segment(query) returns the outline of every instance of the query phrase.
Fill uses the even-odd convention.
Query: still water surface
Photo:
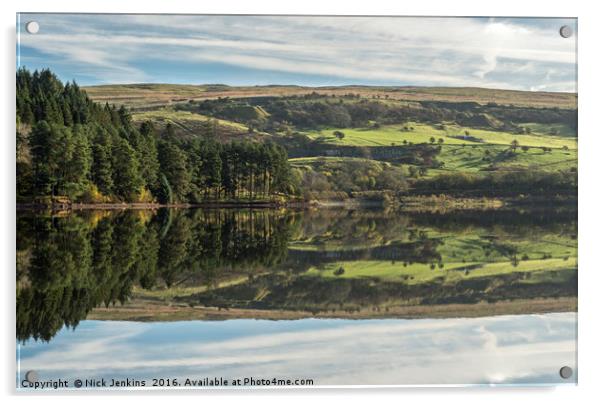
[[[559,377],[559,368],[566,365],[576,369],[576,313],[504,316],[478,318],[398,320],[338,320],[308,319],[293,321],[244,320],[210,321],[156,322],[151,323],[129,322],[82,321],[75,332],[63,329],[51,343],[29,342],[20,347],[21,370],[36,369],[43,378],[91,378],[147,380],[149,386],[154,378],[176,378],[183,383],[187,379],[221,378],[290,379],[313,379],[315,385],[374,384],[378,385],[421,384],[552,384],[575,381],[575,375],[567,381]]]

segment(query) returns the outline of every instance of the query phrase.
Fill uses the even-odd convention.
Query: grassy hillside
[[[575,137],[550,135],[535,130],[529,134],[520,134],[472,128],[455,125],[444,125],[441,129],[434,125],[411,122],[404,125],[393,125],[376,128],[351,128],[347,129],[325,128],[307,133],[310,138],[334,145],[363,146],[402,146],[408,144],[429,143],[434,136],[436,142],[443,138],[443,144],[460,145],[478,145],[482,144],[503,145],[509,146],[515,139],[521,146],[561,148],[565,146],[571,149],[576,149],[577,142]],[[340,139],[333,134],[337,131],[344,133],[344,138]]]
[[[161,132],[165,131],[167,124],[171,123],[175,133],[182,138],[193,138],[201,136],[214,137],[223,142],[235,139],[248,139],[260,141],[270,134],[265,133],[255,133],[249,137],[249,129],[246,125],[233,121],[211,117],[187,111],[175,110],[170,107],[163,107],[158,109],[140,112],[136,112],[132,114],[132,119],[136,124],[140,124],[145,121],[151,121],[157,130]]]
[[[576,94],[527,92],[471,88],[441,88],[353,86],[312,88],[296,86],[277,86],[232,87],[221,85],[182,85],[142,84],[88,87],[87,91],[93,99],[125,104],[132,109],[135,124],[150,120],[161,133],[169,122],[176,134],[183,138],[210,137],[225,142],[232,140],[274,141],[287,149],[303,193],[307,199],[342,199],[354,195],[366,196],[366,192],[410,192],[418,181],[456,173],[486,176],[496,172],[527,171],[543,175],[557,173],[568,178],[577,174]]]

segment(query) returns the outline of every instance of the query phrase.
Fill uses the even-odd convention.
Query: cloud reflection
[[[466,319],[383,320],[324,320],[312,319],[292,321],[234,320],[218,322],[195,321],[159,323],[84,321],[75,331],[63,330],[49,343],[28,342],[21,347],[21,370],[36,369],[43,378],[110,377],[130,377],[149,379],[156,377],[203,377],[312,378],[320,385],[347,384],[470,384],[493,383],[562,383],[557,370],[565,364],[576,369],[576,313],[508,316]]]

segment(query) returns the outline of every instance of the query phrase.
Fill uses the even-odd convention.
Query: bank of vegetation
[[[20,204],[91,206],[121,204],[280,204],[332,200],[348,200],[384,203],[398,203],[408,197],[437,195],[455,198],[522,198],[527,201],[549,197],[554,200],[575,198],[577,189],[577,115],[575,109],[550,105],[503,105],[490,102],[394,99],[378,93],[354,92],[310,92],[300,95],[259,96],[182,101],[169,106],[155,106],[133,114],[124,107],[95,103],[74,83],[62,84],[50,70],[31,72],[23,68],[17,72],[17,199]]]

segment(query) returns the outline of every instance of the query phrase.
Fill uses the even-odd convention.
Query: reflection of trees
[[[292,239],[305,240],[310,239],[313,244],[319,245],[323,243],[338,244],[347,247],[374,245],[381,245],[393,240],[399,240],[406,234],[409,226],[409,217],[394,211],[378,210],[319,209],[302,213],[303,219],[293,235]]]
[[[325,264],[334,262],[343,261],[375,260],[382,261],[393,261],[404,262],[408,264],[438,262],[441,260],[441,255],[437,252],[437,248],[442,242],[436,239],[427,239],[413,242],[408,242],[404,243],[398,242],[382,246],[331,251],[317,250],[289,250],[287,262],[291,267],[298,267],[298,272],[306,270],[311,266],[315,266],[320,267]]]
[[[306,242],[318,246],[327,243],[331,246],[340,245],[348,248],[358,246],[362,247],[383,245],[395,241],[417,241],[425,238],[425,230],[429,229],[446,233],[469,233],[477,230],[502,237],[509,235],[532,239],[536,239],[545,234],[556,234],[571,237],[577,233],[577,221],[576,210],[569,207],[554,209],[533,209],[535,208],[480,210],[456,210],[451,213],[432,211],[419,212],[415,211],[377,210],[320,209],[296,214],[303,218],[292,234],[292,241]]]
[[[62,326],[75,327],[94,307],[125,302],[131,297],[133,286],[138,285],[144,288],[150,288],[162,282],[168,286],[182,282],[192,276],[199,275],[208,282],[215,280],[222,269],[242,266],[273,265],[285,258],[288,241],[288,223],[283,216],[267,210],[249,211],[162,211],[157,215],[132,211],[110,214],[71,215],[64,217],[25,216],[18,219],[17,274],[17,339],[25,340],[31,337],[49,341]]]
[[[543,234],[576,235],[577,231],[577,211],[571,208],[553,209],[528,209],[501,209],[484,212],[480,210],[457,210],[451,214],[434,212],[422,213],[410,213],[411,221],[416,226],[427,226],[441,231],[456,232],[467,232],[473,229],[479,229],[500,235],[510,235],[526,238],[536,238]]]
[[[576,297],[577,290],[577,272],[562,280],[560,272],[551,272],[550,277],[558,276],[559,280],[542,281],[538,283],[520,282],[530,274],[513,273],[496,276],[461,280],[455,283],[448,283],[436,281],[416,285],[370,278],[332,279],[315,276],[299,276],[291,280],[282,274],[270,274],[252,279],[245,283],[199,293],[177,299],[183,302],[223,308],[234,308],[276,310],[300,310],[315,313],[321,313],[333,310],[356,312],[367,308],[386,309],[390,307],[444,304],[471,304],[484,301],[493,302],[521,299],[569,297]],[[258,295],[266,296],[261,299],[256,299]]]
[[[93,294],[89,293],[94,281],[91,270],[92,254],[88,231],[83,220],[75,218],[71,220],[36,220],[31,227],[34,232],[29,263],[26,274],[22,274],[21,284],[26,285],[17,289],[17,338],[22,339],[32,336],[36,338],[49,339],[64,324],[75,327],[95,303]]]
[[[377,279],[346,279],[343,272],[333,280],[302,276],[308,268],[336,262],[365,260],[429,264],[433,269],[447,264],[441,259],[445,246],[437,232],[454,234],[487,233],[470,243],[485,254],[518,260],[522,256],[513,243],[506,242],[509,235],[520,240],[536,240],[548,234],[569,236],[576,233],[576,221],[573,212],[538,213],[460,211],[451,215],[432,213],[408,213],[380,210],[325,209],[290,212],[261,209],[164,210],[155,213],[139,211],[111,212],[90,212],[59,217],[36,215],[19,215],[17,225],[17,339],[24,340],[32,337],[48,341],[64,325],[74,328],[94,307],[126,302],[131,296],[134,286],[145,288],[208,285],[209,291],[178,299],[185,303],[224,307],[284,308],[317,311],[341,308],[355,310],[361,307],[378,307],[410,300],[422,304],[478,301],[484,299],[507,299],[535,296],[550,297],[575,295],[575,279],[517,284],[523,274],[518,273],[489,279],[466,280],[449,285],[436,282],[411,286],[403,282],[389,282]],[[463,257],[448,248],[447,257],[451,255],[458,261]],[[468,265],[457,270],[470,271],[474,266]],[[229,283],[234,279],[244,279],[240,284]]]
[[[28,265],[21,269],[22,274],[17,290],[17,338],[24,339],[31,337],[49,340],[63,324],[74,327],[84,318],[91,309],[101,304],[108,305],[118,301],[123,302],[130,296],[132,286],[149,267],[139,262],[140,252],[139,244],[142,234],[142,224],[132,215],[125,214],[114,218],[103,217],[95,225],[81,217],[71,216],[64,218],[34,218],[29,220],[34,233],[29,253],[31,257]]]

